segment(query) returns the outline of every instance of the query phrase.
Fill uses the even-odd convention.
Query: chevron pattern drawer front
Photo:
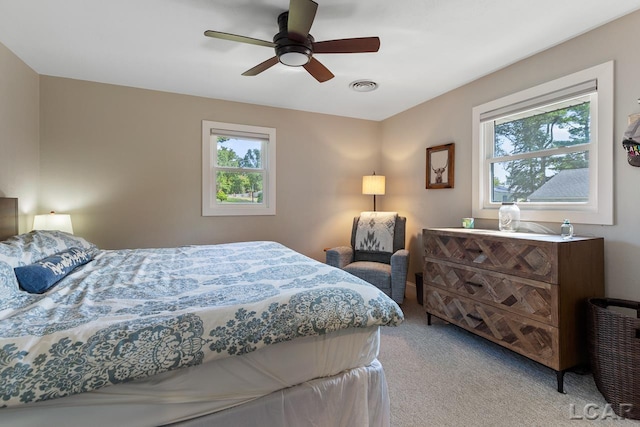
[[[557,283],[557,272],[555,261],[556,255],[555,251],[556,247],[553,243],[542,241],[519,240],[508,237],[490,235],[484,236],[480,239],[475,236],[463,235],[453,235],[445,233],[434,232],[426,235],[427,239],[424,243],[425,255],[433,258],[454,261],[467,265],[544,281],[551,283]]]
[[[554,369],[558,369],[558,329],[508,312],[494,309],[490,306],[478,304],[473,301],[437,289],[428,289],[426,293],[426,308],[438,316],[446,318],[448,321],[482,336]]]
[[[557,286],[552,285],[545,282],[538,282],[517,277],[449,263],[443,262],[425,262],[424,277],[427,282],[456,293],[485,303],[494,304],[508,311],[556,326],[558,322],[557,314],[558,292]]]
[[[586,298],[604,296],[604,243],[602,238],[576,238],[564,241],[560,236],[449,228],[449,229],[423,229],[423,279],[425,306],[429,325],[433,315],[530,358],[555,370],[557,375],[557,390],[563,392],[563,375],[566,370],[585,363],[588,355],[586,332]]]

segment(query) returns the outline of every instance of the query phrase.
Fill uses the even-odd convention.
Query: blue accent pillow
[[[14,268],[15,275],[21,288],[30,293],[41,294],[49,289],[79,266],[85,264],[91,260],[93,256],[91,252],[80,248],[71,248],[65,251],[60,252],[45,258],[33,264]]]

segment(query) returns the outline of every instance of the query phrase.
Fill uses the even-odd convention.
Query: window
[[[202,212],[203,216],[245,215],[276,215],[275,197],[276,185],[275,175],[276,153],[275,129],[262,127],[206,121],[202,122],[203,178]]]
[[[559,222],[568,217],[574,223],[613,224],[613,62],[609,62],[503,98],[473,108],[473,216],[481,218],[497,218],[497,211],[503,201],[516,201],[520,207],[522,220]]]

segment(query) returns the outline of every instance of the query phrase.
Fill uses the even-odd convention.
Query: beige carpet
[[[391,427],[443,426],[583,426],[640,426],[640,421],[622,420],[606,406],[606,402],[595,386],[592,375],[580,375],[570,372],[565,375],[565,394],[556,392],[556,375],[552,370],[465,331],[434,318],[429,327],[422,306],[417,304],[414,288],[409,288],[407,298],[402,306],[406,320],[399,328],[382,328],[381,346],[379,358],[384,368],[389,387],[391,402]]]

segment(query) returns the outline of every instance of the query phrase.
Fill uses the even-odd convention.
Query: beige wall
[[[383,122],[382,156],[385,173],[389,176],[388,193],[383,202],[383,207],[407,213],[411,239],[412,271],[420,270],[420,233],[422,228],[438,226],[459,226],[461,217],[471,216],[471,113],[472,107],[580,70],[611,60],[615,60],[615,127],[614,144],[615,226],[589,226],[576,224],[576,234],[601,236],[605,238],[606,292],[608,296],[640,300],[640,169],[628,165],[621,141],[627,126],[628,115],[640,112],[640,57],[637,53],[637,37],[632,36],[640,25],[640,12],[636,12],[448,93],[388,119]],[[456,142],[455,189],[425,190],[425,148],[448,142]],[[478,221],[484,228],[497,228],[497,221]],[[544,224],[549,227],[559,231],[559,224]]]
[[[37,74],[2,44],[0,44],[0,197],[19,197],[20,221],[20,231],[24,232],[30,229],[37,203],[39,175],[39,79]]]
[[[576,225],[576,233],[605,236],[607,295],[640,300],[640,247],[639,194],[640,169],[628,166],[620,142],[630,114],[640,112],[640,63],[633,37],[640,23],[640,12],[636,12],[388,119],[380,123],[42,76],[38,85],[37,75],[0,44],[0,181],[0,195],[20,197],[24,215],[33,213],[40,173],[39,211],[72,212],[77,233],[105,248],[157,246],[262,239],[278,240],[314,258],[323,259],[322,247],[347,243],[351,216],[371,207],[370,197],[360,195],[361,176],[374,170],[387,175],[387,194],[378,201],[380,209],[395,210],[408,217],[408,238],[412,259],[412,273],[421,268],[420,230],[425,227],[459,225],[460,218],[471,215],[471,107],[609,60],[615,61],[615,226]],[[270,217],[201,217],[200,212],[200,128],[202,119],[276,127],[278,139],[278,215]],[[425,147],[456,142],[455,189],[425,191]],[[493,221],[479,221],[479,226],[495,228]],[[38,121],[40,125],[41,145],[38,153]],[[22,220],[21,231],[30,228]],[[544,224],[557,229],[559,224]]]
[[[39,204],[42,211],[54,210],[72,214],[75,232],[104,248],[145,247],[227,242],[245,240],[276,240],[317,259],[324,259],[323,247],[348,243],[352,216],[371,207],[371,197],[361,195],[361,177],[380,167],[380,123],[376,122],[223,101],[59,78],[42,76],[40,81],[41,95],[41,160],[42,190]],[[201,123],[202,119],[277,128],[277,216],[201,217]]]

